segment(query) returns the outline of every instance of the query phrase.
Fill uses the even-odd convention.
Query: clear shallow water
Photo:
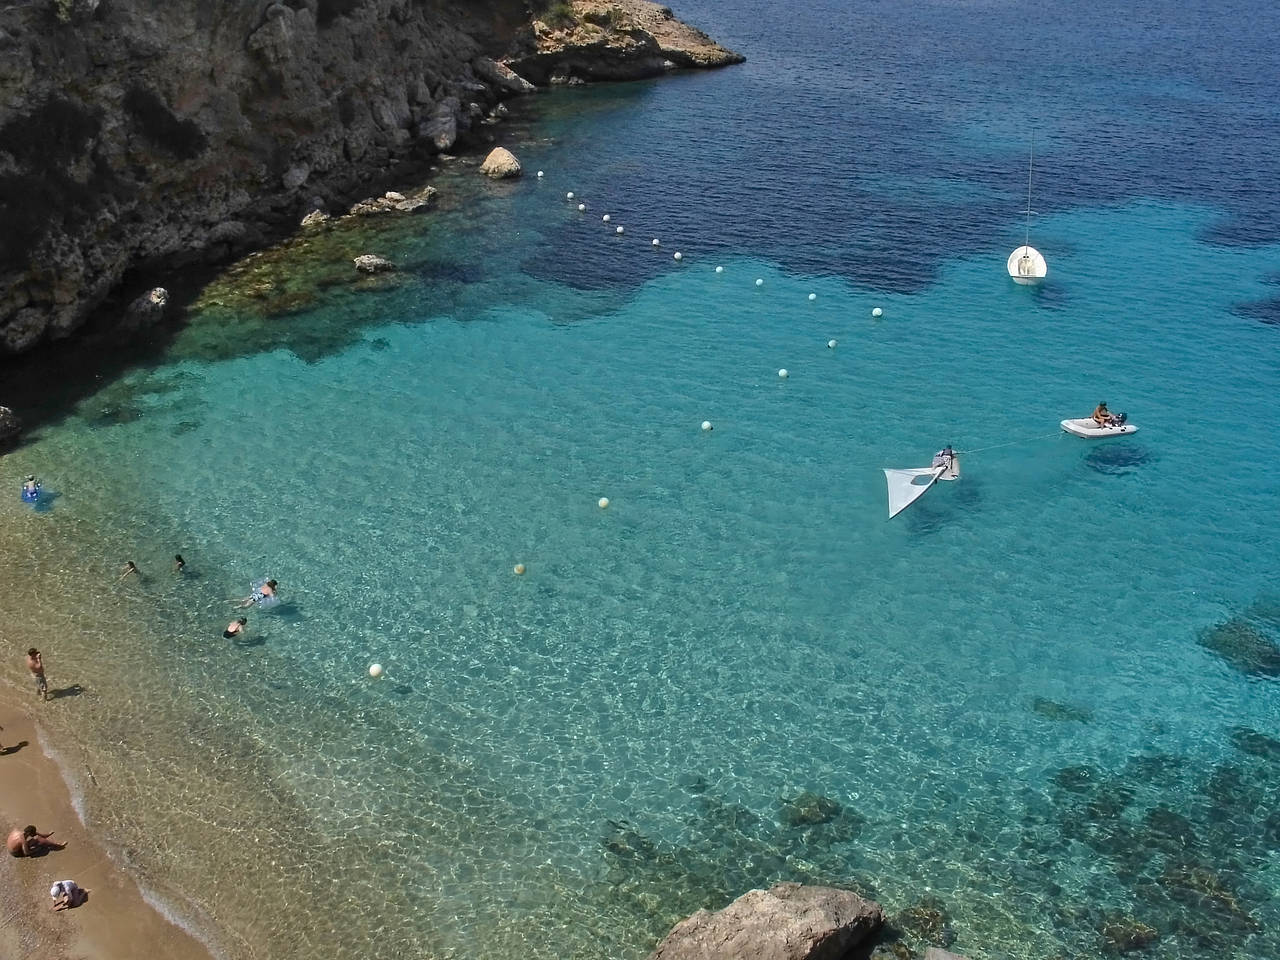
[[[756,38],[709,2],[704,22],[753,57],[743,70],[544,98],[538,122],[511,128],[527,167],[549,175],[494,189],[463,172],[440,183],[450,207],[421,221],[332,235],[228,275],[158,365],[127,373],[5,461],[6,475],[38,470],[61,495],[46,514],[2,507],[34,576],[5,594],[5,616],[85,692],[56,702],[49,721],[85,741],[93,758],[80,778],[94,815],[150,885],[220,926],[231,955],[643,956],[674,919],[778,878],[854,884],[882,898],[916,945],[947,940],[975,957],[1097,953],[1117,916],[1154,926],[1156,957],[1275,956],[1276,744],[1280,723],[1263,637],[1276,638],[1275,565],[1275,328],[1240,315],[1239,304],[1266,303],[1280,260],[1271,223],[1176,164],[1137,178],[1125,159],[1157,156],[1166,128],[1130,109],[1123,142],[1054,133],[1033,238],[1050,259],[1051,282],[1038,292],[1008,285],[1002,262],[1019,239],[1024,118],[1003,116],[999,90],[930,52],[879,67],[866,116],[830,115],[826,89],[804,82],[831,47],[810,48],[817,24]],[[880,467],[920,465],[944,441],[968,451],[963,476],[888,524]],[[1103,396],[1143,427],[1134,438],[1093,446],[1055,432],[1062,416],[1085,413]],[[252,620],[248,646],[220,640],[232,598],[267,573],[280,579],[288,604]],[[399,261],[407,281],[353,290],[345,257],[373,248]],[[1059,72],[1049,57],[1029,78],[1085,102],[1107,69]],[[1107,91],[1131,107],[1176,82],[1160,64]],[[1232,87],[1206,96],[1229,118],[1247,110]],[[105,590],[125,556],[150,577]],[[772,139],[746,114],[752,105],[781,121]],[[192,563],[181,582],[163,571],[175,549]],[[978,44],[983,18],[951,26]],[[561,199],[570,188],[592,206],[583,216]],[[901,190],[932,164],[926,190]],[[850,159],[811,165],[834,145]],[[752,176],[724,172],[734,152]],[[264,897],[286,907],[265,924]]]

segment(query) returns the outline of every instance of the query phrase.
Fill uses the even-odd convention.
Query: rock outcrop
[[[651,956],[650,960],[815,960],[840,960],[884,924],[883,908],[848,891],[783,882],[765,890],[751,890],[720,911],[701,910],[675,926]]]
[[[480,168],[481,173],[493,179],[501,179],[519,177],[522,173],[521,165],[515,155],[505,148],[496,147],[487,155]]]
[[[372,274],[393,271],[395,268],[393,263],[379,256],[368,254],[356,256],[353,261],[357,270],[363,273]]]
[[[656,76],[675,69],[716,67],[743,62],[744,57],[715,43],[708,35],[676,19],[670,8],[645,0],[575,0],[571,3],[554,4],[520,39],[520,46],[506,59],[510,68],[537,84],[560,83],[588,80],[626,80]]]
[[[533,24],[527,0],[478,0],[465,4],[422,3],[411,0],[254,0],[157,4],[138,0],[27,0],[0,8],[0,356],[70,335],[128,276],[138,281],[129,298],[185,265],[226,261],[295,229],[309,210],[346,207],[362,184],[389,178],[389,167],[421,165],[468,137],[503,98],[533,89],[516,63],[520,54],[591,77],[641,76],[660,68],[660,64],[711,65],[717,59],[657,38],[679,30],[669,14],[639,0],[618,0],[629,25],[600,26],[593,2],[577,4],[586,19],[570,32]]]
[[[22,429],[22,422],[14,411],[7,407],[0,406],[0,446],[3,446],[17,439]]]

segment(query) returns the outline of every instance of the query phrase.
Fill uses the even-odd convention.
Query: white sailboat
[[[1032,140],[1031,152],[1028,169],[1028,196],[1026,212],[1026,232],[1024,244],[1013,251],[1007,260],[1007,269],[1010,276],[1016,283],[1029,285],[1040,283],[1047,275],[1047,263],[1041,253],[1029,244],[1029,233],[1030,217],[1033,211],[1031,205],[1032,173],[1034,154],[1034,140]]]
[[[948,447],[936,454],[929,468],[887,468],[883,470],[887,481],[889,519],[893,518],[921,497],[939,480],[954,481],[960,477],[958,456]]]

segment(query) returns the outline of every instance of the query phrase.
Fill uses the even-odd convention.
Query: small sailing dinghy
[[[1117,436],[1135,433],[1138,429],[1137,425],[1124,421],[1108,425],[1100,424],[1091,418],[1066,419],[1060,422],[1062,430],[1078,437],[1090,439]]]
[[[1041,253],[1029,244],[1029,235],[1030,217],[1033,211],[1031,206],[1032,168],[1034,153],[1034,140],[1032,143],[1028,171],[1028,196],[1026,212],[1026,232],[1024,245],[1017,248],[1010,254],[1007,263],[1007,270],[1010,276],[1016,283],[1028,285],[1040,283],[1047,275],[1047,262]]]
[[[960,477],[958,456],[948,447],[936,454],[930,467],[926,468],[884,469],[888,490],[888,509],[890,520],[921,497],[939,480],[953,481]]]

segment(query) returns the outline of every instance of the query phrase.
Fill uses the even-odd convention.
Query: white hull
[[[1101,438],[1125,435],[1137,432],[1138,427],[1131,423],[1115,426],[1101,426],[1091,418],[1082,418],[1078,419],[1068,419],[1061,421],[1061,429],[1077,437],[1088,438]]]
[[[1011,278],[1017,283],[1028,285],[1041,283],[1047,275],[1047,263],[1041,253],[1032,247],[1024,245],[1014,250],[1010,255],[1007,262],[1007,270]]]

